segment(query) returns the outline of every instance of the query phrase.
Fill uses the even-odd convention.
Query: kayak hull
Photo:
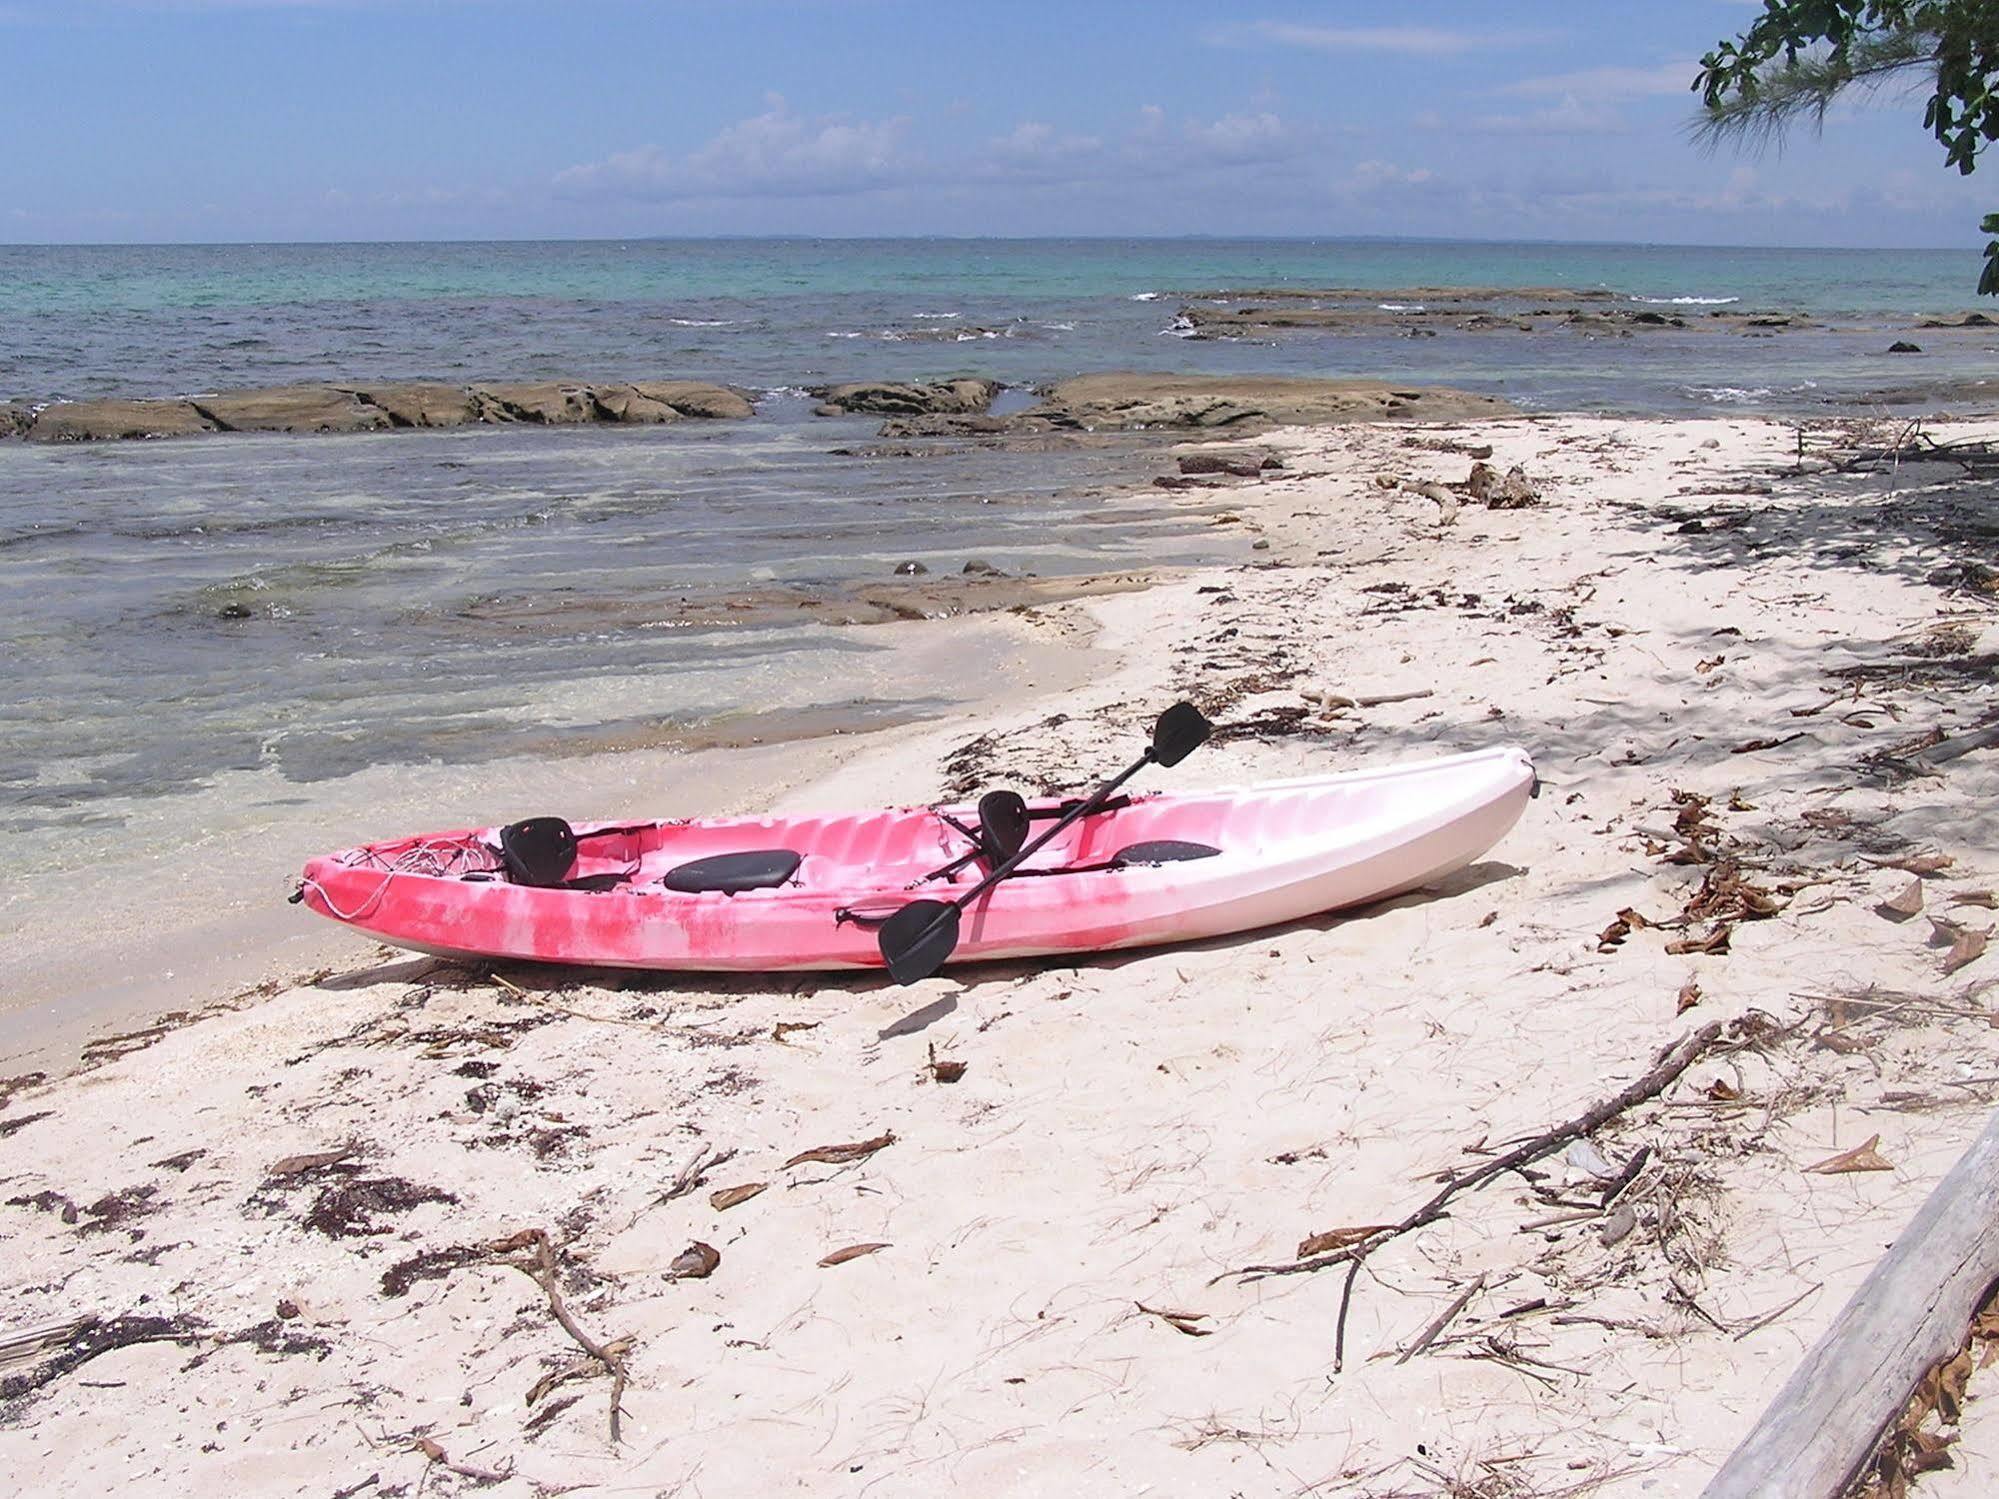
[[[443,956],[669,970],[780,971],[879,968],[878,921],[910,899],[950,899],[985,873],[976,857],[950,875],[937,872],[974,852],[972,809],[920,807],[852,814],[669,823],[579,824],[572,888],[519,885],[505,877],[497,829],[473,829],[365,846],[311,860],[301,891],[309,908],[395,945]],[[1076,823],[1030,860],[1023,875],[1005,880],[965,907],[954,962],[1106,951],[1220,937],[1380,900],[1438,880],[1480,857],[1518,821],[1535,781],[1525,752],[1504,748],[1415,764],[1203,793],[1143,795]],[[671,871],[716,855],[774,849],[798,853],[797,871],[783,884],[731,893],[669,889],[660,880]],[[1120,853],[1158,840],[1193,841],[1215,852],[1186,862],[1123,862]],[[1029,805],[1044,818],[1055,814],[1053,802]]]

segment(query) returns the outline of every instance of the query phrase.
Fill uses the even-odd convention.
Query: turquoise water
[[[110,394],[167,395],[294,380],[427,378],[480,379],[664,375],[717,379],[769,390],[846,378],[907,377],[970,370],[1027,385],[1093,369],[1136,368],[1380,376],[1500,389],[1532,406],[1675,411],[1725,404],[1808,411],[1914,377],[1936,389],[1992,369],[1990,341],[1931,351],[1922,367],[1883,368],[1878,334],[1801,333],[1751,342],[1688,331],[1621,340],[1566,334],[1529,338],[1447,333],[1418,347],[1391,331],[1208,341],[1169,337],[1179,296],[1227,287],[1347,285],[1385,291],[1439,285],[1570,287],[1697,314],[1708,308],[1902,320],[1969,309],[1979,264],[1974,253],[1372,241],[1084,240],[643,240],[594,242],[200,246],[0,247],[0,398],[42,400]]]
[[[1382,241],[1074,240],[730,240],[684,240],[182,246],[0,246],[0,317],[53,312],[83,314],[281,304],[522,298],[637,303],[706,298],[752,301],[769,297],[952,294],[1080,299],[1226,285],[1472,285],[1600,288],[1637,297],[1734,297],[1754,307],[1822,312],[1940,311],[1968,305],[1980,264],[1974,252]]]

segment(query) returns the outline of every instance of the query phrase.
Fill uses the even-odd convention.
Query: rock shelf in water
[[[691,419],[745,419],[755,415],[751,393],[732,387],[691,381],[581,382],[548,381],[457,386],[438,382],[280,386],[182,398],[87,400],[32,406],[0,403],[0,438],[65,442],[189,436],[220,432],[341,433],[480,425],[666,424]],[[883,414],[885,437],[986,435],[1030,438],[1034,434],[1164,429],[1209,430],[1391,419],[1452,420],[1507,415],[1513,408],[1499,399],[1441,387],[1408,387],[1377,381],[1254,375],[1218,376],[1107,372],[1056,382],[1031,409],[1003,417],[989,413],[999,383],[970,375],[937,382],[867,382],[821,388],[822,415]]]
[[[43,406],[0,405],[0,437],[18,435],[30,441],[64,442],[195,435],[214,432],[350,433],[403,428],[444,428],[478,424],[578,425],[583,424],[663,424],[689,419],[743,419],[754,413],[748,392],[693,380],[592,383],[548,381],[458,386],[434,382],[281,386],[183,398],[84,400]]]

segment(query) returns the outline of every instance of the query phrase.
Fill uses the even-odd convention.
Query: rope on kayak
[[[310,877],[302,878],[301,890],[309,889],[316,893],[329,914],[343,921],[355,921],[368,914],[381,900],[395,876],[395,870],[389,870],[383,877],[379,885],[352,911],[342,910],[320,882]]]

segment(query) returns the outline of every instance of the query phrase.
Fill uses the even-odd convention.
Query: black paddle
[[[1182,702],[1164,711],[1155,723],[1152,742],[1142,757],[1076,805],[1030,843],[1020,843],[1029,826],[1025,808],[1012,793],[992,792],[980,802],[981,826],[997,848],[1011,843],[1012,851],[980,881],[950,901],[916,900],[903,906],[883,924],[878,933],[879,947],[893,982],[905,985],[935,974],[959,942],[961,909],[1006,877],[1068,826],[1099,809],[1122,785],[1149,764],[1174,767],[1207,740],[1213,728],[1193,704]],[[1019,809],[1002,805],[1009,796]]]

